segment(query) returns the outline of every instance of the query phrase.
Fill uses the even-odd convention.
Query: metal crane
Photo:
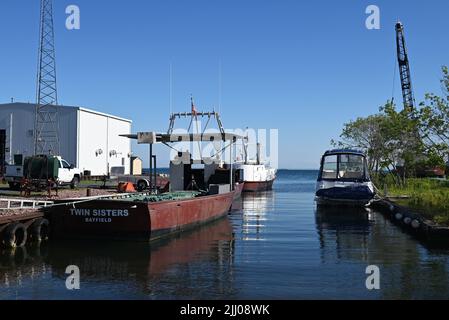
[[[415,108],[415,102],[410,73],[410,67],[407,50],[405,42],[404,26],[400,21],[396,25],[396,31],[397,51],[402,90],[404,106],[405,109],[412,110]]]

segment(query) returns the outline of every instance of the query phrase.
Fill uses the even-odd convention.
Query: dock
[[[23,246],[30,242],[40,242],[48,239],[49,231],[49,221],[45,219],[43,209],[53,204],[53,202],[49,201],[25,199],[17,199],[5,198],[0,200],[0,243],[2,247],[14,248]]]

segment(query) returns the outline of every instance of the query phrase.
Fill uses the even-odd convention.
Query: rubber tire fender
[[[27,241],[27,229],[25,225],[21,223],[13,223],[6,227],[6,228],[3,233],[3,241],[6,247],[11,248],[21,247],[25,246],[25,245]],[[21,233],[21,237],[17,238],[18,232],[20,236],[20,232]]]
[[[40,242],[47,241],[49,237],[50,231],[50,224],[48,220],[44,218],[39,218],[29,227],[31,239],[35,242]]]

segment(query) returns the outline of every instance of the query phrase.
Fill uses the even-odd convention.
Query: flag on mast
[[[194,116],[197,117],[198,112],[194,103],[193,97],[191,97],[191,106],[192,110],[191,111]]]

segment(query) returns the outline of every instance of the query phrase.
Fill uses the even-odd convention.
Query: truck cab
[[[81,172],[79,169],[75,168],[75,166],[70,164],[65,160],[60,157],[57,157],[58,161],[59,161],[58,180],[59,185],[70,185],[72,189],[76,188],[81,180]]]

